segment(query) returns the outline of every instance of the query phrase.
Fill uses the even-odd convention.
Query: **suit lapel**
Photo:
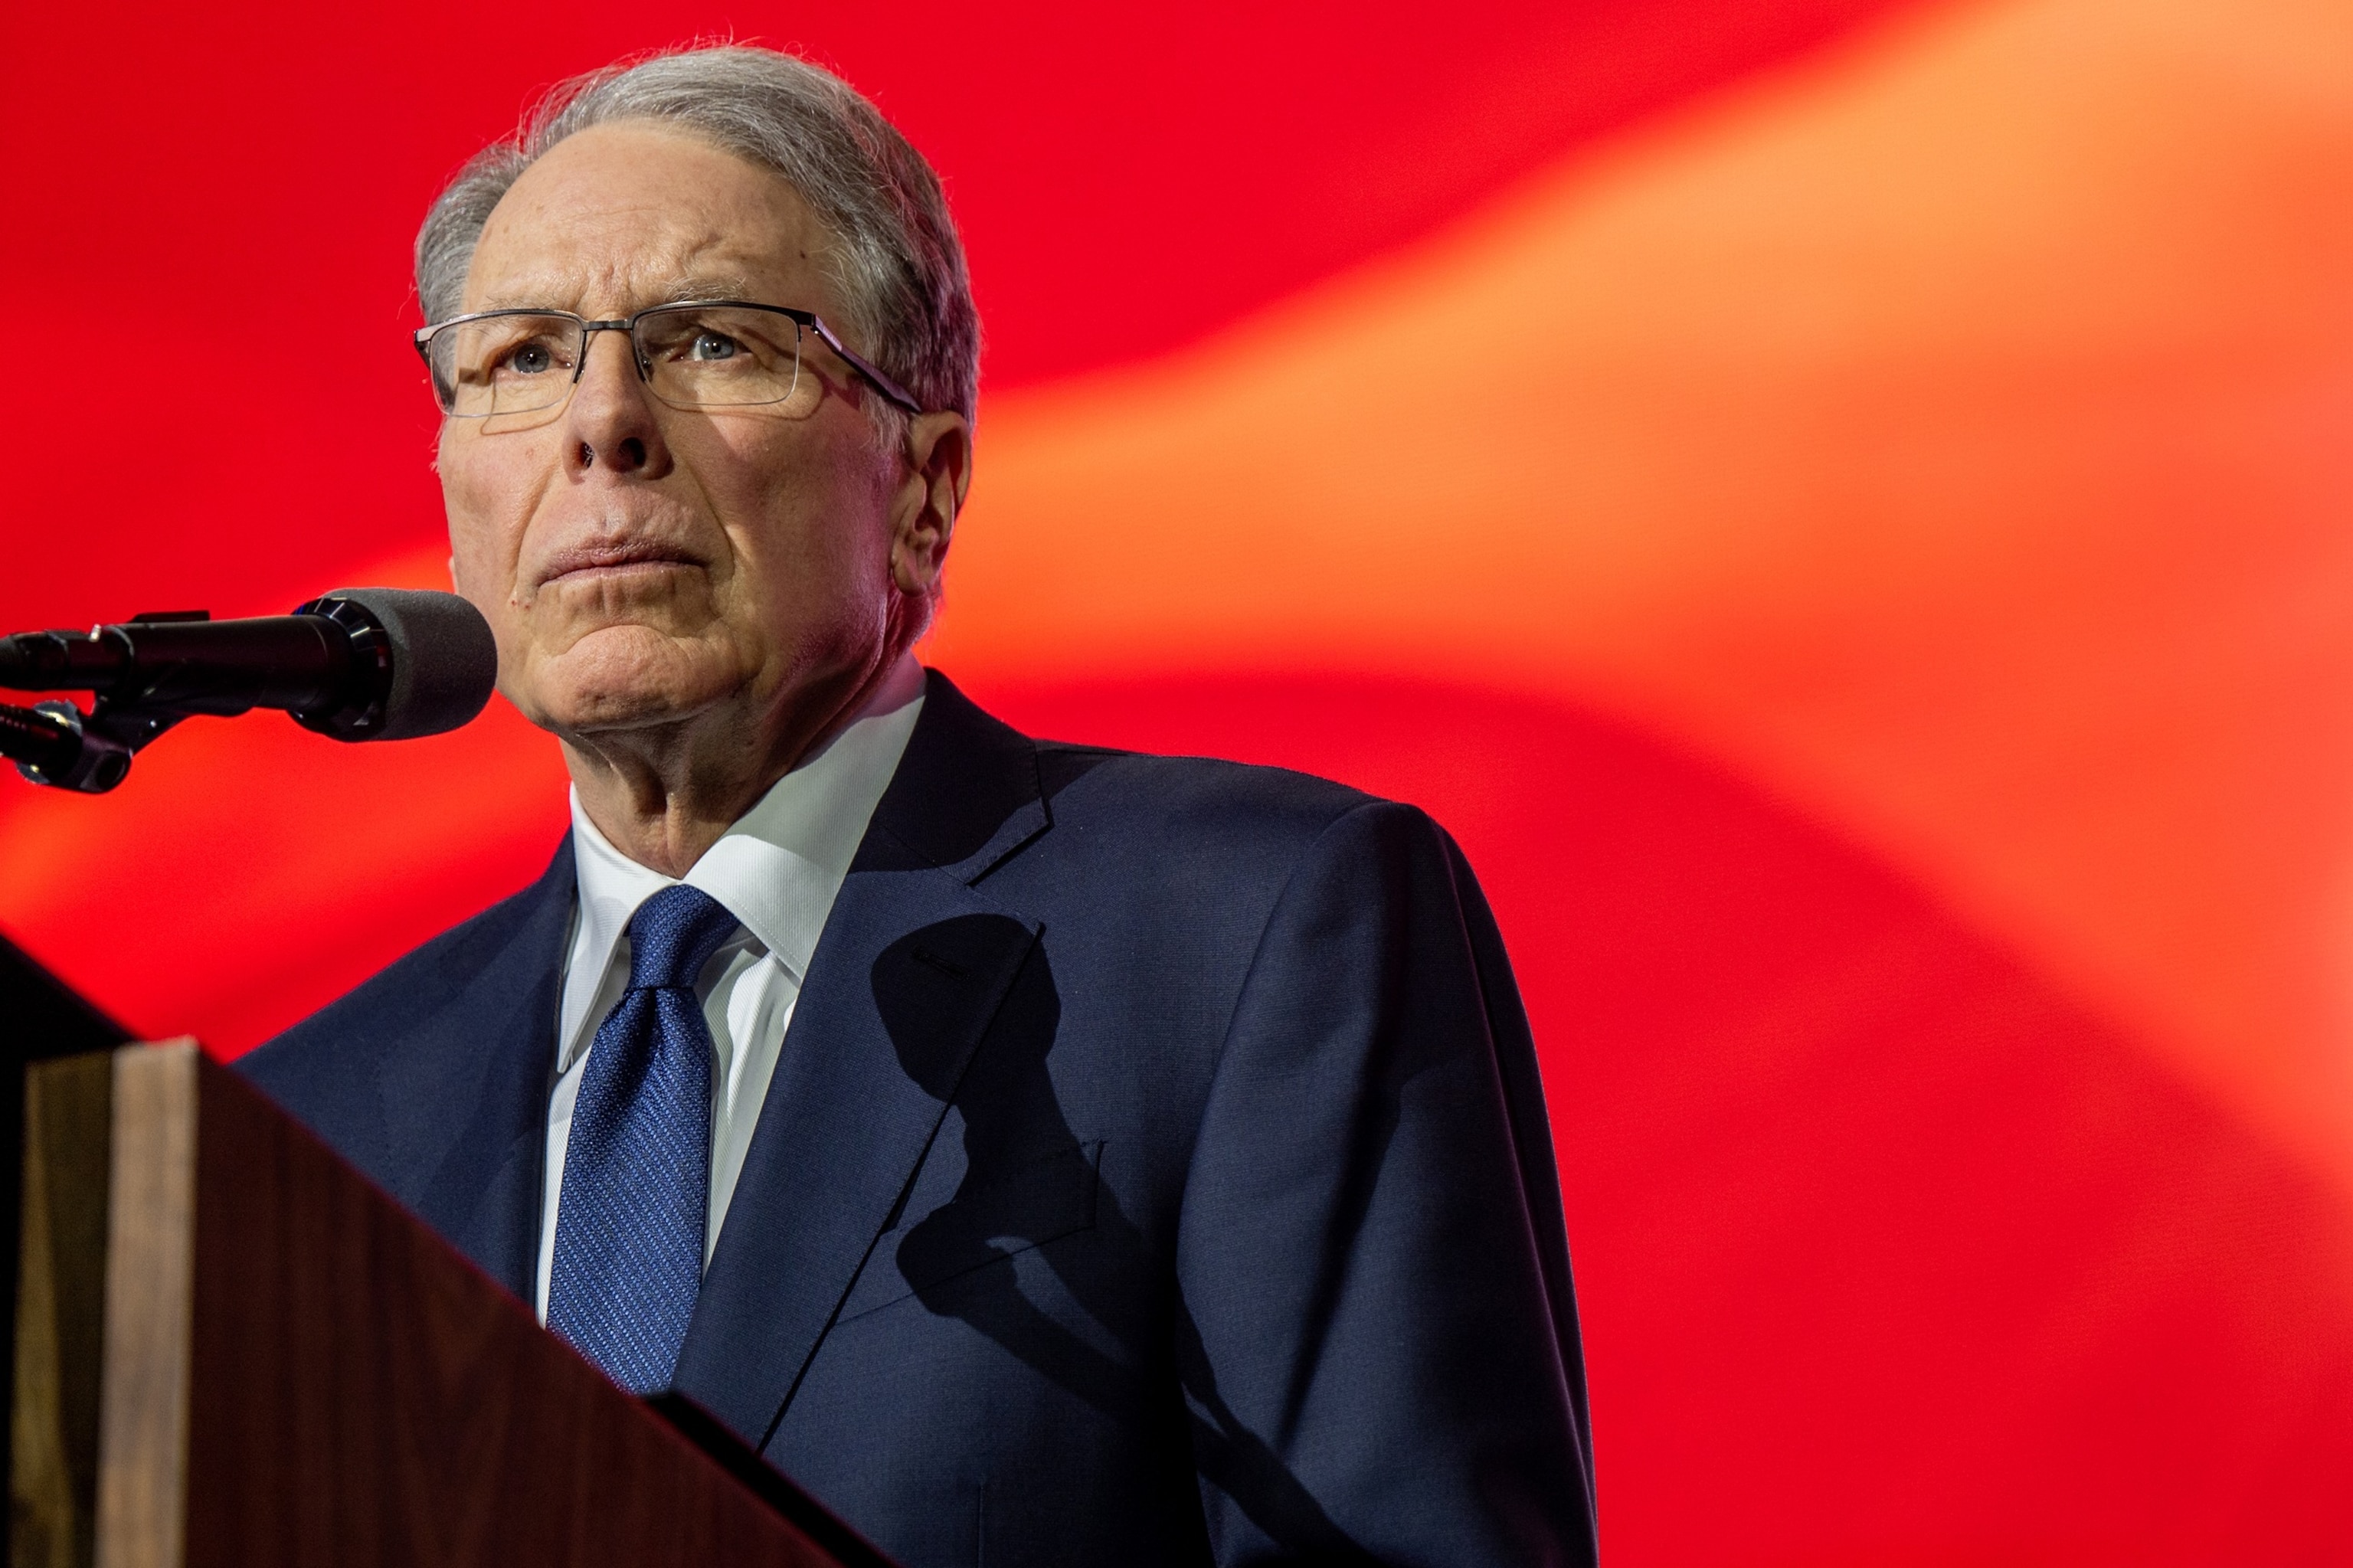
[[[528,1301],[533,1295],[547,1107],[554,1069],[558,999],[575,884],[569,834],[540,880],[522,895],[521,918],[497,936],[491,951],[454,951],[444,960],[455,989],[438,1007],[421,1001],[422,1022],[378,1069],[394,1171],[400,1173],[395,1194],[513,1293]]]
[[[1038,937],[1037,924],[996,904],[971,885],[1050,825],[1032,743],[982,714],[934,672],[922,717],[837,898],[811,961],[682,1351],[676,1384],[756,1446],[765,1447],[878,1236],[889,1228],[976,1046]]]

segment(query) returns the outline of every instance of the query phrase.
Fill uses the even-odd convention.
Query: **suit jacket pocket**
[[[1093,1226],[1095,1218],[1102,1141],[1071,1145],[976,1185],[968,1179],[949,1202],[880,1237],[838,1320],[845,1321],[914,1295],[927,1295],[974,1271],[1003,1263],[1023,1252]]]

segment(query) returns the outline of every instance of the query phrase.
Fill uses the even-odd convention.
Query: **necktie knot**
[[[698,889],[681,883],[665,888],[645,900],[631,917],[628,927],[630,943],[630,991],[691,988],[705,964],[738,927],[736,917],[723,904]]]

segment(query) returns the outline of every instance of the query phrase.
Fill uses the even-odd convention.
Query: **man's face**
[[[521,421],[446,419],[438,446],[457,588],[487,616],[499,637],[501,689],[530,719],[568,738],[673,723],[720,708],[765,713],[799,694],[856,684],[890,636],[893,498],[904,469],[881,450],[866,400],[878,396],[819,344],[805,338],[802,376],[818,376],[824,396],[778,408],[678,410],[659,401],[637,376],[623,334],[596,334],[578,385],[562,411]],[[841,332],[847,314],[822,266],[831,237],[788,185],[766,171],[690,136],[643,122],[594,127],[561,142],[522,175],[491,215],[470,267],[463,310],[539,305],[610,320],[674,299],[727,297],[812,310]]]

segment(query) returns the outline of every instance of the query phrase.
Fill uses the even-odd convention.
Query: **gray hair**
[[[555,143],[587,127],[620,121],[652,121],[683,128],[783,177],[836,238],[828,264],[851,320],[841,324],[870,359],[905,387],[924,408],[975,415],[980,331],[962,249],[937,177],[924,160],[866,99],[833,74],[790,55],[757,47],[729,45],[670,51],[575,77],[554,89],[525,118],[513,136],[484,149],[466,164],[431,207],[416,240],[416,287],[428,322],[457,314],[475,247],[493,208],[522,172]]]

